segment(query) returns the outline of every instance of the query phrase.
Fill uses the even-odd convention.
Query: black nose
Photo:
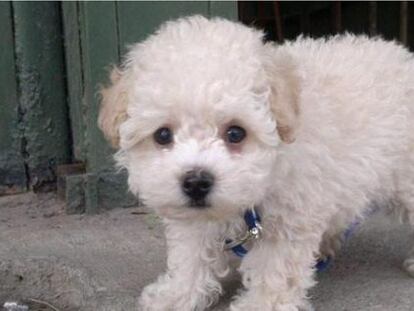
[[[214,183],[214,176],[208,172],[201,170],[193,170],[186,173],[183,179],[182,184],[182,189],[185,194],[194,201],[197,202],[203,201],[212,188]]]

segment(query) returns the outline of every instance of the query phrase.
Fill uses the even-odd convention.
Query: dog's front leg
[[[168,251],[168,269],[166,273],[160,276],[156,282],[146,287],[143,291],[139,300],[140,310],[145,311],[184,311],[203,310],[216,301],[221,293],[221,285],[218,280],[218,276],[223,276],[228,272],[227,264],[220,247],[217,247],[217,229],[214,225],[205,223],[191,224],[176,221],[167,223],[166,232]]]
[[[311,304],[306,299],[307,289],[314,284],[313,277],[314,254],[318,251],[319,240],[315,237],[307,239],[295,240],[273,239],[270,237],[264,237],[260,242],[259,240],[243,260],[240,269],[243,279],[244,291],[230,306],[230,311],[245,311],[249,310],[272,311],[287,311],[312,310]]]

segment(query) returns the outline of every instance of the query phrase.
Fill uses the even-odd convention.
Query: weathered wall
[[[53,186],[55,180],[55,172],[57,164],[70,162],[70,152],[71,146],[66,105],[65,82],[62,36],[61,37],[59,2],[13,2],[15,38],[15,48],[18,79],[18,106],[20,122],[22,154],[26,165],[29,187],[38,190]]]
[[[12,10],[11,3],[7,2],[0,2],[0,69],[0,165],[0,194],[14,193],[25,190],[27,182],[25,166],[21,151],[21,130],[19,127],[21,120],[21,115],[18,108],[17,89],[13,40],[13,29]]]
[[[61,34],[59,4],[52,2],[0,2],[0,42],[2,46],[0,60],[0,101],[0,193],[13,193],[28,189],[43,190],[54,187],[55,175],[55,169],[58,164],[70,161],[70,138],[66,105],[62,38]]]

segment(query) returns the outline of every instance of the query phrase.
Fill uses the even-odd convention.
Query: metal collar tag
[[[263,230],[260,224],[261,219],[253,207],[253,208],[246,211],[244,215],[244,219],[248,227],[248,229],[244,235],[239,239],[234,241],[229,239],[225,240],[224,250],[232,250],[237,256],[242,257],[246,255],[248,251],[243,245],[247,242],[251,240],[256,240],[260,238],[261,232]]]

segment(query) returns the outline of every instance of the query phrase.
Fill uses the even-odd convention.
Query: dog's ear
[[[269,44],[266,44],[266,53],[265,70],[270,83],[271,92],[270,97],[270,107],[276,121],[279,135],[282,141],[286,143],[291,143],[295,140],[297,130],[299,126],[299,116],[300,112],[299,105],[300,79],[297,72],[295,63],[291,56],[284,52],[278,50],[278,48]]]
[[[125,73],[121,72],[118,68],[114,67],[110,75],[110,84],[108,87],[104,87],[100,90],[101,100],[98,121],[99,128],[101,129],[105,137],[111,144],[115,148],[119,148],[119,127],[122,122],[126,120],[127,116],[127,86]]]

